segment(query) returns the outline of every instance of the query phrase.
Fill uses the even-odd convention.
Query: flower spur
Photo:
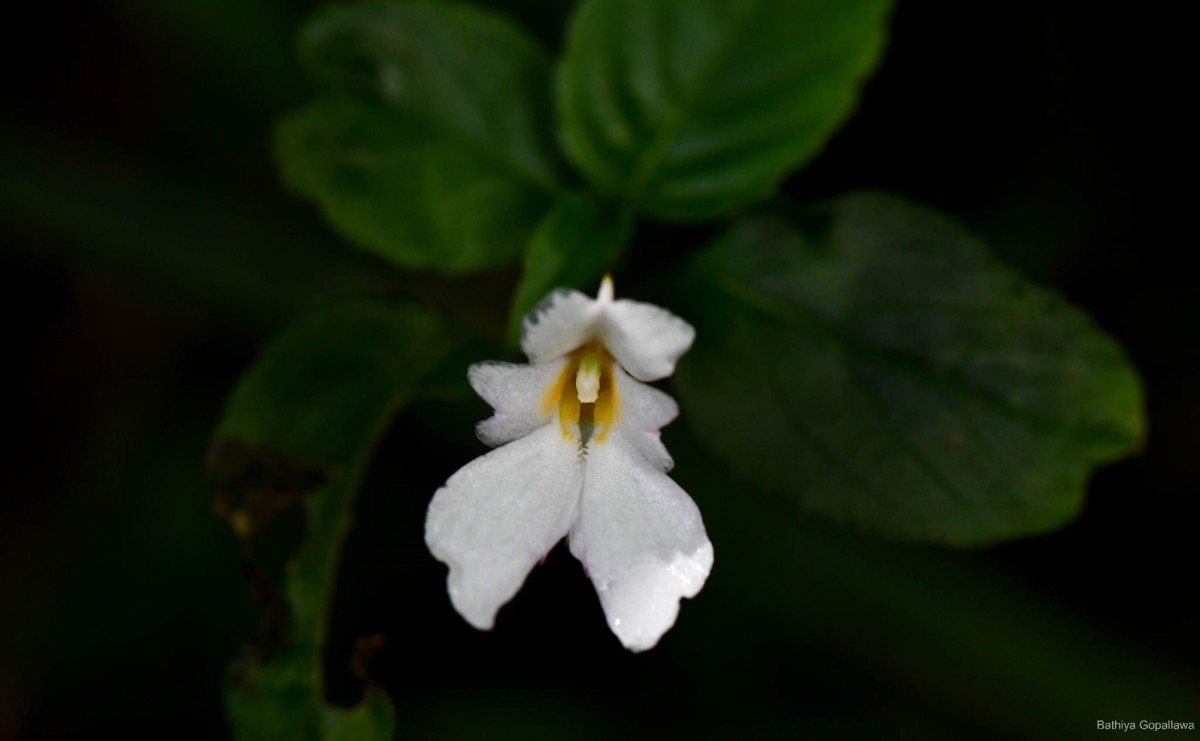
[[[450,567],[447,590],[457,611],[476,629],[491,629],[498,609],[514,596],[535,564],[564,536],[594,584],[609,625],[625,647],[638,652],[652,647],[675,622],[681,598],[697,595],[712,568],[713,550],[695,503],[666,473],[674,463],[659,438],[659,429],[677,417],[678,407],[670,396],[643,383],[667,377],[694,339],[694,328],[661,307],[613,298],[612,281],[606,276],[595,299],[575,291],[555,291],[525,318],[521,345],[531,364],[481,363],[469,368],[468,378],[475,391],[496,410],[494,416],[478,424],[477,435],[495,449],[458,470],[434,496],[426,519],[426,542],[432,554]]]

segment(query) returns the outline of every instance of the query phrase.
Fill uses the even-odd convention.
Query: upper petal
[[[544,396],[560,375],[566,360],[530,365],[522,365],[498,362],[488,362],[472,365],[468,372],[468,379],[473,389],[495,409],[495,415],[477,424],[476,432],[481,441],[490,446],[499,446],[524,436],[548,422],[553,412],[553,406],[546,406]]]
[[[598,593],[610,627],[626,647],[637,652],[653,647],[674,623],[679,610],[679,599],[697,595],[712,568],[713,550],[696,505],[678,485],[642,457],[633,445],[618,434],[601,445],[589,446],[584,486],[577,519],[570,531],[570,550],[584,565]]]
[[[533,363],[545,362],[565,355],[593,338],[603,310],[601,302],[574,290],[557,290],[545,298],[524,319],[521,342],[522,349]]]
[[[431,500],[426,521],[426,542],[432,554],[450,567],[447,587],[454,606],[467,621],[479,629],[491,629],[497,610],[516,594],[531,568],[565,535],[576,516],[583,476],[583,463],[576,444],[564,438],[557,425],[547,425],[469,463],[452,476]]]
[[[642,381],[657,380],[671,375],[679,358],[691,345],[695,336],[694,328],[682,319],[662,308],[651,304],[626,300],[618,300],[605,306],[601,325],[600,338],[607,348],[630,375]]]

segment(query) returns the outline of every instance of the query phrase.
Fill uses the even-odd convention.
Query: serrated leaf
[[[278,159],[288,186],[319,204],[333,225],[351,240],[407,267],[461,271],[511,260],[518,254],[559,190],[559,165],[553,139],[549,100],[550,64],[542,50],[519,29],[493,13],[461,4],[389,0],[330,6],[315,16],[301,34],[301,58],[326,90],[326,96],[285,120],[278,134]]]
[[[284,612],[281,645],[245,658],[236,666],[228,695],[228,706],[236,737],[246,739],[288,739],[391,738],[390,706],[379,690],[369,687],[364,704],[351,710],[324,706],[321,694],[322,657],[329,601],[333,591],[342,540],[349,526],[357,487],[377,440],[401,404],[415,393],[423,378],[464,342],[442,318],[423,308],[381,300],[364,300],[323,309],[293,324],[273,339],[235,389],[216,434],[211,463],[224,513],[244,539],[262,530],[261,518],[271,516],[283,506],[298,504],[305,514],[304,540],[289,566],[281,594]]]
[[[993,259],[983,244],[937,214],[883,195],[854,195],[791,217],[765,216],[740,221],[696,258],[681,296],[698,331],[696,346],[677,371],[677,388],[688,419],[704,442],[742,476],[795,499],[802,507],[893,538],[971,546],[1048,530],[1069,521],[1081,507],[1087,477],[1094,466],[1130,450],[1143,436],[1140,383],[1119,346],[1078,309],[1051,291],[1031,284]]]
[[[887,0],[584,0],[571,24],[556,80],[559,127],[567,155],[593,183],[647,213],[663,218],[702,219],[716,216],[767,196],[788,172],[816,153],[852,109],[858,88],[884,46]]]
[[[589,293],[594,292],[603,274],[612,267],[629,236],[627,224],[619,215],[601,206],[586,196],[574,195],[564,198],[539,225],[525,251],[522,276],[515,295],[509,321],[509,338],[514,341],[518,337],[522,319],[539,301],[556,288],[573,288]]]

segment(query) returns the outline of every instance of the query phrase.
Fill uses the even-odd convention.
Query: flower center
[[[603,442],[619,415],[619,398],[615,385],[612,357],[603,346],[595,342],[591,342],[572,352],[560,375],[543,392],[541,403],[543,413],[550,413],[557,405],[561,430],[565,438],[577,440],[581,446]]]

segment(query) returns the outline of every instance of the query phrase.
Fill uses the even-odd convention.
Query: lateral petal
[[[678,405],[668,394],[634,379],[617,366],[614,370],[614,377],[618,394],[622,401],[623,415],[620,422],[625,435],[649,463],[664,472],[671,470],[674,464],[672,458],[660,439],[660,429],[678,417]]]
[[[546,425],[469,463],[452,476],[431,500],[426,521],[426,542],[434,557],[451,567],[447,580],[449,595],[456,609],[470,624],[484,631],[492,628],[497,610],[516,594],[532,567],[566,534],[577,513],[583,477],[583,461],[574,442],[564,438],[557,425]]]
[[[572,525],[569,538],[572,553],[582,562],[598,593],[610,628],[629,650],[640,651],[652,648],[677,619],[680,598],[695,596],[703,586],[713,564],[713,551],[696,504],[677,484],[643,458],[629,441],[617,434],[603,444],[589,446],[584,484],[577,521]]]
[[[566,360],[531,365],[491,362],[473,364],[468,371],[468,379],[471,386],[495,411],[494,416],[480,422],[475,429],[479,439],[489,446],[496,447],[525,436],[548,422],[553,413],[553,408],[545,409],[542,403],[546,389],[556,382]]]
[[[690,324],[663,308],[650,304],[627,300],[618,300],[604,307],[600,338],[611,353],[630,375],[641,381],[654,381],[671,375],[680,356],[691,346],[696,332]]]

